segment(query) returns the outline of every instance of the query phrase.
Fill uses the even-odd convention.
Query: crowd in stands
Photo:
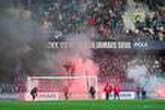
[[[145,19],[144,21],[140,21],[141,16],[137,15],[134,19],[135,19],[135,29],[133,30],[129,29],[125,29],[123,17],[123,15],[127,10],[128,3],[126,2],[129,0],[55,0],[51,2],[43,2],[37,4],[30,8],[34,13],[34,16],[40,16],[39,18],[41,22],[42,25],[46,27],[49,31],[50,33],[55,39],[60,37],[69,33],[78,33],[83,31],[88,27],[94,27],[99,35],[100,36],[96,36],[97,39],[110,40],[130,39],[129,38],[136,40],[159,40],[163,41],[165,38],[164,39],[165,33],[165,15],[164,10],[156,9],[154,10],[149,7],[151,7],[151,3],[145,5],[149,8],[150,12],[145,12]],[[136,7],[138,11],[138,4]],[[148,13],[152,13],[152,17],[151,14],[146,14]]]
[[[126,80],[125,72],[127,64],[126,65],[127,60],[126,62],[127,58],[128,60],[127,56],[117,56],[111,55],[113,56],[105,55],[102,58],[102,59],[98,57],[96,59],[96,63],[99,64],[100,72],[99,70],[100,76],[100,77],[102,80],[106,80],[103,78],[107,78],[107,79],[111,78],[116,79],[122,81],[122,82]]]
[[[139,56],[135,54],[122,54],[107,53],[97,52],[97,54],[95,57],[95,61],[99,66],[99,80],[102,81],[109,80],[113,82],[117,82],[116,81],[120,83],[131,81],[131,79],[128,79],[127,74],[128,71],[127,71],[130,65],[143,65],[146,67],[149,74],[153,74],[159,76],[163,76],[165,71],[164,67],[165,63],[165,57],[163,57],[159,55],[156,56],[156,55],[149,54],[145,55],[139,55]],[[102,57],[99,56],[101,55]]]
[[[11,94],[18,93],[22,93],[26,91],[26,87],[25,82],[26,80],[24,76],[20,75],[18,76],[20,77],[13,77],[14,82],[13,80],[12,82],[10,81],[0,82],[0,94]]]
[[[11,94],[18,93],[22,93],[26,91],[26,87],[25,89],[24,84],[20,85],[22,84],[11,84],[3,83],[1,84],[0,85],[0,94]]]

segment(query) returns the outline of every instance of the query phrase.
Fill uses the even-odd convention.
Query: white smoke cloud
[[[138,86],[143,87],[141,88],[145,87],[144,88],[147,92],[147,96],[151,98],[156,98],[158,97],[157,90],[161,88],[159,87],[162,86],[162,85],[165,81],[165,79],[162,77],[158,77],[155,72],[155,74],[150,74],[148,71],[148,70],[147,66],[143,64],[139,64],[138,61],[141,59],[137,59],[132,61],[131,61],[128,66],[127,71],[127,76],[129,79],[133,79],[134,81],[137,85]]]

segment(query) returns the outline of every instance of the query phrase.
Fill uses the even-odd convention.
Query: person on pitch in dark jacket
[[[64,89],[64,94],[65,100],[68,100],[69,98],[69,88],[66,86]]]
[[[146,99],[146,92],[144,88],[142,88],[141,95],[142,95],[142,99]]]
[[[95,99],[96,90],[95,89],[93,86],[91,86],[89,92],[91,96],[92,99]]]
[[[33,102],[36,98],[38,90],[37,87],[34,87],[31,91],[30,93],[33,99]]]
[[[140,94],[141,88],[138,86],[136,89],[136,95],[137,99],[140,99]]]

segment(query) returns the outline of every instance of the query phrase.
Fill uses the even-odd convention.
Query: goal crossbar
[[[31,79],[76,79],[80,78],[84,79],[89,78],[95,78],[97,81],[97,76],[32,76],[28,77],[29,81]]]

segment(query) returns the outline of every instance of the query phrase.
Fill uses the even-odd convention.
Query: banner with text
[[[83,45],[81,44],[83,47],[86,46],[89,48],[100,49],[165,49],[165,42],[157,41],[147,41],[149,42],[137,41],[130,42],[124,41],[94,41],[96,42],[91,42],[91,44],[87,43],[84,42]],[[72,43],[68,42],[48,42],[48,48],[52,48],[53,50],[53,48],[57,49],[62,48],[71,48],[73,47]]]

